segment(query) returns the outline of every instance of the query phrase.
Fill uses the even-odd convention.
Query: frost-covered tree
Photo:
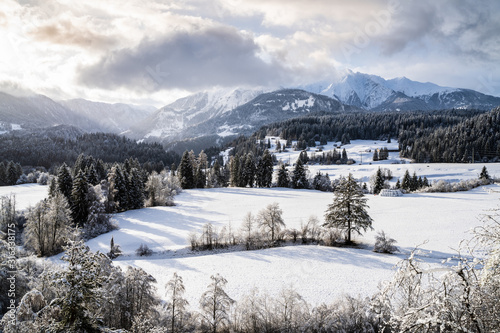
[[[89,248],[81,241],[77,242],[70,241],[62,260],[68,263],[66,269],[61,272],[56,272],[52,283],[59,286],[62,295],[52,302],[51,305],[60,307],[61,315],[61,321],[54,326],[57,331],[72,332],[99,332],[98,321],[98,310],[102,297],[101,288],[104,278],[100,271],[100,263],[102,254],[91,252]]]
[[[367,205],[366,203],[367,199],[365,198],[361,188],[351,174],[346,178],[342,177],[339,185],[334,193],[333,203],[329,205],[325,213],[325,221],[324,226],[330,228],[337,228],[345,232],[345,239],[347,243],[351,243],[351,235],[353,231],[361,235],[361,230],[365,231],[372,228],[372,220],[366,211]]]
[[[184,322],[188,316],[186,308],[188,304],[188,302],[184,297],[185,288],[183,282],[182,277],[175,272],[173,276],[167,283],[165,286],[167,299],[166,308],[169,316],[170,332],[183,332]]]
[[[322,191],[330,191],[332,190],[332,186],[331,181],[328,174],[322,174],[319,170],[318,173],[314,176],[312,186],[314,189]]]
[[[214,333],[224,330],[230,323],[230,310],[231,306],[234,302],[225,291],[224,288],[228,281],[218,274],[210,276],[212,281],[208,286],[206,291],[201,295],[200,302],[202,327],[205,327],[207,331]]]
[[[283,212],[278,203],[274,202],[274,203],[268,205],[266,208],[259,211],[257,218],[257,222],[261,229],[265,232],[270,234],[270,241],[273,245],[283,227],[285,229],[285,223],[282,217]]]
[[[146,184],[146,191],[148,195],[148,198],[146,202],[146,206],[150,207],[157,206],[174,206],[174,196],[180,193],[182,190],[179,179],[171,173],[169,174],[164,171],[158,174],[154,170],[148,177]]]
[[[40,256],[52,255],[61,251],[63,246],[70,237],[72,231],[71,226],[72,222],[71,211],[64,195],[57,190],[55,196],[40,202],[33,208],[28,210],[25,234],[25,245],[34,250]]]
[[[243,219],[242,223],[241,228],[240,227],[242,237],[245,244],[246,249],[248,250],[252,249],[255,244],[256,240],[256,221],[254,216],[253,216],[251,212],[248,212]]]
[[[2,232],[6,234],[9,226],[16,225],[16,202],[15,195],[11,194],[10,196],[0,196],[0,233]]]
[[[387,236],[384,231],[379,231],[376,236],[375,239],[375,243],[373,251],[375,252],[382,253],[387,253],[391,254],[398,251],[398,248],[394,245],[397,241],[394,239]]]
[[[87,220],[84,225],[82,229],[82,235],[84,239],[90,239],[115,229],[118,227],[112,222],[110,214],[106,214],[105,198],[100,190],[100,186],[94,186],[96,187],[89,186],[88,197],[88,201],[89,203]]]

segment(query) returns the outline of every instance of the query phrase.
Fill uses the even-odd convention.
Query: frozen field
[[[367,195],[370,215],[374,221],[374,230],[354,239],[362,244],[361,249],[308,246],[292,246],[256,251],[226,252],[190,252],[187,238],[191,232],[200,232],[204,223],[210,223],[219,228],[231,224],[233,230],[239,229],[246,212],[256,214],[270,203],[277,202],[283,211],[284,220],[288,228],[297,228],[313,214],[322,222],[328,204],[332,202],[333,194],[310,190],[243,188],[231,188],[192,190],[185,191],[175,198],[176,206],[148,208],[117,214],[113,217],[121,228],[91,240],[87,244],[95,251],[108,252],[111,236],[125,253],[114,262],[123,267],[130,265],[143,268],[158,280],[158,294],[163,297],[165,284],[175,271],[184,278],[186,289],[186,296],[192,307],[197,309],[199,298],[209,283],[211,274],[219,273],[228,280],[227,291],[236,301],[255,287],[276,296],[282,288],[293,287],[311,304],[329,303],[343,294],[369,296],[376,292],[379,283],[392,277],[395,265],[417,246],[421,249],[418,258],[430,264],[439,264],[442,260],[457,254],[461,240],[471,238],[470,230],[480,224],[480,216],[499,206],[500,186],[492,185],[466,192],[409,194],[401,197],[386,197]],[[432,181],[443,180],[454,181],[477,178],[484,164],[416,164],[404,163],[395,153],[391,153],[387,161],[372,162],[373,147],[383,148],[386,142],[355,141],[345,147],[349,157],[357,160],[356,165],[308,166],[311,175],[319,171],[329,174],[332,179],[350,173],[367,183],[378,167],[389,168],[395,177],[393,183],[408,170]],[[16,194],[17,210],[24,210],[47,196],[47,187],[33,184],[0,188],[0,195]],[[373,254],[374,236],[380,229],[397,240],[402,253],[395,255]],[[147,244],[155,253],[149,257],[136,257],[135,250],[142,244]],[[500,176],[500,164],[486,164],[491,176]],[[295,161],[299,152],[279,153],[278,158]],[[398,144],[392,143],[387,148],[394,148]],[[359,163],[362,151],[363,163]],[[331,143],[325,150],[333,148]]]
[[[190,231],[200,231],[203,224],[209,222],[220,228],[230,222],[233,228],[238,228],[246,212],[256,213],[270,202],[279,202],[287,227],[296,228],[311,215],[316,215],[322,220],[325,209],[332,200],[334,194],[305,190],[277,189],[240,189],[236,188],[186,191],[177,197],[177,207],[148,208],[116,215],[120,229],[87,242],[93,250],[109,251],[109,239],[114,236],[115,244],[119,244],[126,254],[114,262],[123,267],[130,265],[143,268],[157,279],[160,294],[164,294],[164,286],[175,271],[184,278],[187,300],[196,307],[199,297],[209,283],[211,274],[220,273],[228,280],[227,293],[237,300],[254,287],[276,296],[282,288],[293,286],[311,304],[329,303],[343,294],[369,296],[376,292],[379,282],[390,279],[394,271],[394,265],[408,254],[414,247],[419,246],[422,250],[418,258],[433,265],[457,254],[461,240],[470,238],[470,230],[481,223],[477,217],[498,206],[500,195],[498,186],[494,185],[466,192],[438,194],[413,194],[395,198],[368,195],[369,212],[374,221],[374,230],[356,239],[364,245],[362,249],[331,248],[316,246],[293,246],[257,251],[247,251],[227,253],[189,252],[187,238]],[[376,230],[383,230],[397,241],[402,253],[397,255],[384,255],[371,252]],[[136,257],[134,252],[143,242],[157,253],[150,257]]]

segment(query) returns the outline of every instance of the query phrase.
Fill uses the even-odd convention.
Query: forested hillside
[[[296,146],[301,149],[316,146],[318,142],[322,145],[329,141],[339,141],[344,144],[356,139],[369,140],[386,140],[390,138],[398,139],[401,156],[410,158],[418,162],[445,162],[449,163],[481,161],[483,162],[496,161],[500,155],[500,147],[498,143],[500,138],[500,107],[488,112],[473,110],[456,110],[421,112],[401,112],[338,114],[316,114],[280,122],[263,127],[256,132],[247,140],[240,138],[232,143],[234,153],[242,154],[251,151],[255,154],[255,142],[268,136],[276,136],[288,142],[297,141]]]
[[[33,131],[28,133],[23,131],[15,131],[0,136],[0,152],[1,160],[13,161],[19,163],[23,166],[41,166],[48,169],[63,163],[72,165],[80,154],[91,155],[106,163],[123,162],[129,158],[135,158],[142,164],[147,163],[154,169],[160,170],[164,167],[180,161],[180,157],[172,152],[166,152],[161,145],[152,143],[139,143],[118,135],[102,133],[83,133],[71,127],[50,132],[40,131]]]

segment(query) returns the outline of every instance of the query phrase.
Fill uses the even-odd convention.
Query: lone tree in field
[[[274,202],[274,203],[270,204],[264,209],[259,212],[257,218],[258,223],[263,230],[270,233],[271,239],[271,243],[273,243],[280,232],[281,228],[285,228],[285,223],[282,217],[283,212],[280,207],[278,203]]]
[[[336,191],[335,190],[333,203],[329,205],[325,213],[325,220],[324,227],[337,228],[345,232],[346,236],[346,242],[351,244],[351,233],[354,231],[361,235],[361,230],[365,231],[368,229],[372,229],[372,220],[365,209],[368,208],[366,203],[367,199],[365,198],[361,188],[351,174],[346,178],[342,177]]]

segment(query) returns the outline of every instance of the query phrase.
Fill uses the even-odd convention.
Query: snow
[[[140,267],[156,278],[159,296],[165,298],[164,285],[176,271],[182,277],[186,287],[186,297],[195,310],[198,305],[199,298],[210,282],[210,276],[218,273],[228,280],[227,293],[237,301],[254,287],[275,296],[284,288],[292,286],[312,305],[332,302],[343,294],[366,297],[375,293],[380,282],[391,278],[394,272],[394,265],[404,258],[417,246],[420,250],[417,258],[433,266],[457,254],[462,240],[471,238],[470,230],[481,224],[480,217],[499,207],[500,185],[489,185],[465,192],[447,193],[417,193],[394,197],[367,195],[368,211],[373,220],[373,229],[354,239],[361,244],[360,248],[331,248],[314,245],[296,245],[257,251],[241,251],[191,252],[187,238],[191,232],[200,233],[204,224],[211,223],[219,229],[230,224],[233,230],[238,230],[245,215],[250,211],[255,215],[270,203],[277,202],[282,210],[287,228],[297,228],[312,215],[318,216],[321,224],[326,209],[333,199],[333,194],[311,190],[297,190],[282,188],[230,188],[185,190],[175,198],[176,206],[147,208],[120,213],[113,216],[120,228],[86,242],[93,251],[108,252],[111,236],[125,254],[114,260],[116,265]],[[309,173],[313,175],[318,171],[329,174],[332,179],[350,173],[366,183],[379,167],[390,169],[394,176],[392,184],[408,170],[411,174],[415,171],[418,176],[426,176],[431,182],[441,180],[455,181],[477,178],[484,164],[412,164],[391,152],[387,161],[372,161],[373,150],[382,148],[397,149],[397,142],[357,140],[341,147],[357,162],[352,165],[308,165]],[[47,187],[34,184],[0,187],[0,196],[15,193],[18,209],[24,209],[47,196]],[[394,255],[372,253],[376,233],[382,230],[396,241],[401,253]],[[134,251],[143,243],[155,252],[151,257],[137,257]],[[278,158],[294,163],[300,152],[292,151],[278,154]],[[500,176],[500,163],[485,164],[491,176]],[[324,146],[325,152],[340,144],[331,142]],[[271,141],[271,152],[275,149],[275,137]],[[308,154],[320,154],[311,150]]]
[[[200,232],[203,224],[210,223],[219,228],[231,223],[233,230],[238,229],[245,214],[250,211],[254,214],[271,202],[278,202],[283,211],[284,220],[288,228],[296,228],[311,215],[317,215],[321,222],[327,206],[332,202],[333,194],[310,190],[239,188],[188,190],[176,197],[177,206],[149,208],[117,214],[115,218],[122,229],[97,237],[87,243],[93,251],[109,252],[109,242],[112,235],[116,244],[120,245],[125,254],[114,262],[123,267],[130,265],[142,268],[157,279],[160,296],[164,294],[164,286],[175,271],[183,277],[186,287],[186,297],[196,308],[199,297],[209,283],[211,274],[219,273],[229,281],[226,292],[237,301],[254,287],[276,296],[281,289],[293,285],[310,304],[329,303],[343,294],[369,296],[376,292],[378,283],[390,279],[394,271],[393,266],[417,246],[422,250],[418,257],[428,263],[435,265],[442,260],[456,255],[462,240],[470,238],[470,230],[479,224],[478,217],[489,209],[497,207],[500,196],[500,186],[492,185],[485,188],[478,188],[468,192],[425,194],[411,194],[400,197],[386,197],[367,195],[370,215],[374,219],[373,230],[355,239],[363,244],[362,249],[321,247],[315,245],[303,246],[293,246],[257,251],[246,251],[225,253],[201,252],[190,252],[187,240],[190,231]],[[383,229],[389,236],[397,240],[402,253],[397,255],[378,254],[371,252],[376,233]],[[137,257],[134,253],[141,243],[145,243],[157,253],[150,257]]]
[[[21,211],[28,209],[31,206],[35,206],[38,202],[42,200],[48,196],[48,186],[35,184],[21,184],[23,185],[9,186],[0,186],[0,197],[14,195],[16,200],[16,210]]]

